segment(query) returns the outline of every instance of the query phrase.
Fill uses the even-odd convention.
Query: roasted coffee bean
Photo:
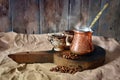
[[[63,51],[62,57],[68,59],[72,59],[72,60],[80,58],[79,57],[79,55],[71,53],[72,52],[66,51],[64,53]]]
[[[72,55],[74,54],[70,55],[64,55],[61,57],[68,59],[73,59],[71,60],[75,59],[78,59],[79,58],[78,55]]]
[[[82,71],[81,68],[77,67],[79,68],[72,68],[64,66],[57,66],[49,70],[52,71],[64,73],[68,73],[73,74],[77,72]]]

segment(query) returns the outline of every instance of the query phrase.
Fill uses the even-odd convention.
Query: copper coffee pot
[[[92,37],[92,30],[89,28],[83,28],[79,30],[74,30],[74,35],[71,46],[70,47],[71,52],[75,54],[81,55],[89,53],[93,51]]]
[[[100,17],[104,10],[108,7],[108,3],[106,3],[101,10],[96,16],[92,22],[89,27],[84,27],[80,28],[81,24],[80,22],[76,27],[81,29],[77,30],[74,30],[74,35],[72,43],[70,48],[71,52],[77,54],[81,55],[89,53],[93,51],[94,47],[92,43],[92,30],[91,29],[95,23]]]

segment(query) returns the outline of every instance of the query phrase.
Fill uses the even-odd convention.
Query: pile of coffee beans
[[[72,52],[64,52],[62,56],[63,58],[70,59],[74,60],[79,58],[79,55],[71,53]]]
[[[74,73],[82,71],[82,68],[81,67],[75,68],[71,68],[64,66],[55,66],[57,67],[53,67],[53,68],[49,70],[52,71],[64,73],[67,73],[74,74]]]

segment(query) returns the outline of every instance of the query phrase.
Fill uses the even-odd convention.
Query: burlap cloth
[[[6,55],[11,54],[13,54],[17,52],[29,51],[33,51],[48,50],[52,49],[52,45],[47,41],[47,37],[46,34],[38,35],[32,35],[18,34],[13,32],[10,32],[6,33],[0,33],[0,80],[120,80],[120,45],[117,41],[112,38],[108,38],[93,36],[93,40],[94,44],[96,44],[102,47],[106,50],[107,54],[106,57],[106,61],[104,65],[99,67],[95,69],[82,71],[83,72],[78,72],[74,74],[63,73],[55,72],[51,72],[48,70],[52,67],[56,66],[55,64],[51,63],[47,63],[41,64],[43,63],[27,64],[19,64],[15,62]]]

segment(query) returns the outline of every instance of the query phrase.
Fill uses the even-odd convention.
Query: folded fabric
[[[47,34],[20,34],[12,32],[2,33],[4,32],[0,33],[0,80],[120,80],[120,45],[116,40],[112,38],[108,38],[100,36],[93,36],[93,43],[105,49],[107,53],[106,56],[106,60],[104,65],[94,69],[82,71],[83,72],[78,72],[74,74],[64,73],[54,72],[50,72],[50,68],[51,68],[57,65],[53,64],[54,63],[43,63],[25,64],[19,64],[14,61],[8,57],[8,54],[13,54],[18,52],[29,51],[38,51],[47,50],[51,50],[53,46],[50,43],[47,39]]]

